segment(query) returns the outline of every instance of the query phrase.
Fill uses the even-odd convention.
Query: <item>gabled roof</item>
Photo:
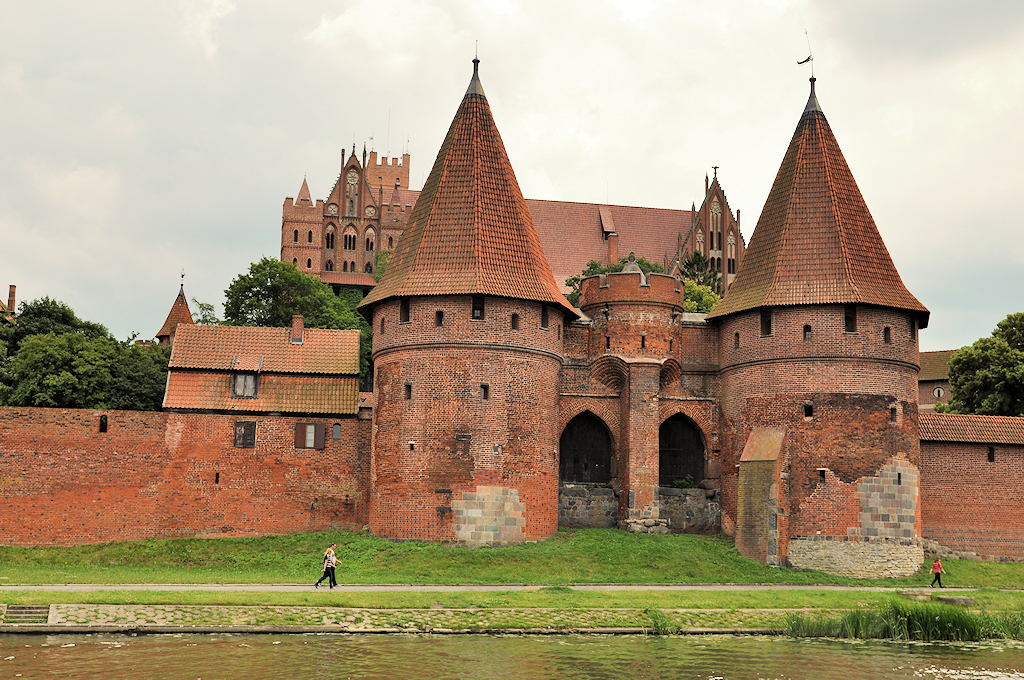
[[[155,336],[156,338],[169,337],[175,333],[175,329],[178,324],[195,325],[183,290],[183,284],[162,327]]]
[[[920,435],[921,441],[938,441],[993,444],[1009,444],[1024,445],[1024,417],[921,413],[919,419]]]
[[[709,319],[765,306],[859,303],[916,311],[921,328],[927,325],[929,311],[907,290],[895,268],[851,172],[815,97],[813,77],[810,96],[754,231],[735,280],[722,301],[709,315]]]
[[[945,350],[941,351],[920,352],[920,369],[918,377],[918,381],[948,380],[949,376],[949,362],[951,357],[958,350]]]
[[[365,309],[393,297],[459,294],[481,294],[551,303],[560,307],[574,319],[577,315],[562,294],[548,265],[530,214],[509,161],[478,77],[478,60],[474,59],[474,74],[413,211],[409,227],[403,232],[383,279],[359,305]]]
[[[326,378],[322,376],[260,375],[255,398],[232,398],[232,376],[228,374],[181,372],[172,371],[169,375],[163,406],[172,409],[191,409],[262,413],[297,413],[354,414],[358,412],[358,376],[346,376]]]
[[[169,369],[200,369],[220,371],[255,371],[298,374],[359,375],[359,330],[305,329],[302,344],[291,343],[291,328],[280,328],[194,325],[179,327],[169,364]]]

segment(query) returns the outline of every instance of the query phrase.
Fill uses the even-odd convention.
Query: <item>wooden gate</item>
[[[568,423],[560,438],[560,480],[565,483],[587,483],[604,484],[611,481],[611,438],[605,425],[598,417],[589,412],[583,412]]]
[[[701,432],[692,420],[681,414],[676,414],[665,421],[659,429],[659,485],[663,487],[671,487],[676,480],[684,480],[688,475],[695,487],[704,477],[705,448]]]

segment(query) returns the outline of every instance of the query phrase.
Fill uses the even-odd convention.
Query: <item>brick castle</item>
[[[621,273],[584,279],[579,309],[568,306],[551,260],[570,266],[573,233],[551,248],[537,224],[545,213],[521,194],[474,65],[472,80],[421,192],[408,191],[408,163],[347,162],[328,200],[312,203],[307,186],[285,204],[281,256],[337,285],[357,285],[370,291],[360,306],[373,326],[373,392],[357,393],[357,344],[351,332],[309,330],[298,316],[291,330],[174,326],[174,344],[164,413],[0,409],[3,504],[0,539],[5,544],[64,544],[156,536],[241,535],[362,527],[383,538],[483,545],[543,540],[562,526],[616,527],[635,532],[727,532],[743,554],[769,564],[813,568],[852,576],[906,575],[919,569],[925,548],[1007,559],[1024,559],[1019,503],[1024,427],[1022,419],[934,414],[920,408],[918,332],[927,326],[929,312],[902,284],[812,89],[750,243],[730,255],[743,241],[715,178],[701,211],[666,217],[690,224],[673,236],[671,261],[707,245],[724,254],[727,294],[710,316],[685,313],[682,280],[672,275],[646,275],[631,261]],[[611,205],[555,204],[550,214],[578,209],[601,230],[581,243],[607,262],[632,215]],[[372,276],[382,242],[395,250],[379,285]],[[365,177],[375,172],[381,177],[375,198]]]

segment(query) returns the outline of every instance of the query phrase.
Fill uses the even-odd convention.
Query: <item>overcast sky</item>
[[[525,197],[685,209],[703,197],[703,177],[715,164],[733,210],[741,208],[743,234],[748,241],[808,95],[807,31],[810,35],[819,100],[906,286],[932,311],[930,327],[920,335],[922,350],[956,348],[988,334],[1007,313],[1024,311],[1024,215],[1019,202],[1024,174],[1024,2],[660,2],[649,0],[450,0],[252,1],[242,0],[0,1],[0,285],[17,284],[19,301],[48,296],[68,302],[83,318],[104,323],[118,336],[153,337],[168,313],[184,268],[186,295],[221,305],[228,283],[262,255],[279,256],[281,206],[307,176],[314,197],[325,197],[338,175],[340,150],[356,144],[397,155],[410,150],[412,187],[420,188],[469,81],[477,40],[482,81]]]

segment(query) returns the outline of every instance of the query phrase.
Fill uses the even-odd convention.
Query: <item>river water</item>
[[[736,636],[641,637],[579,636],[274,635],[159,635],[135,637],[97,634],[40,636],[16,635],[0,636],[0,678],[158,678],[162,679],[379,678],[419,680],[534,679],[571,679],[662,680],[682,678],[731,680],[756,679],[873,680],[895,678],[957,679],[1024,678],[1024,645],[1017,643],[948,644],[906,644]]]

